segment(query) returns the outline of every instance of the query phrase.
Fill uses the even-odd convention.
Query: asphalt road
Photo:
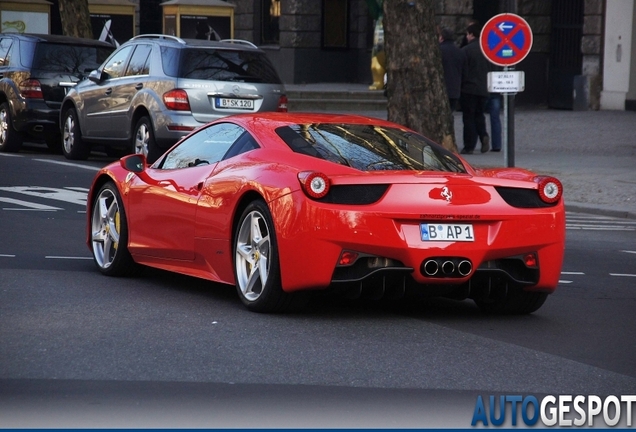
[[[581,214],[568,214],[566,257],[559,289],[535,315],[516,317],[492,317],[481,314],[472,302],[441,300],[394,305],[385,302],[347,301],[333,295],[318,295],[303,312],[280,315],[253,314],[244,309],[232,287],[149,269],[141,277],[125,279],[100,276],[85,244],[85,208],[82,199],[97,168],[111,159],[96,156],[87,162],[69,163],[36,147],[15,156],[0,154],[0,419],[5,427],[469,427],[477,395],[504,394],[592,394],[603,395],[636,394],[636,221]]]

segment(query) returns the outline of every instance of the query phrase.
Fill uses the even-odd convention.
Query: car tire
[[[125,210],[118,190],[114,183],[108,182],[100,188],[91,205],[91,245],[94,261],[101,273],[110,276],[130,276],[136,274],[141,267],[132,259],[127,246],[128,242],[128,230]]]
[[[295,299],[296,295],[287,293],[282,290],[277,243],[274,227],[270,212],[265,202],[257,200],[250,203],[241,214],[236,228],[233,247],[234,261],[234,268],[237,292],[244,305],[251,311],[264,313],[285,311],[296,304]]]
[[[62,152],[67,159],[74,160],[86,160],[90,154],[91,147],[83,140],[77,113],[72,107],[71,109],[66,110],[63,117],[62,132]]]
[[[156,143],[154,136],[154,132],[151,121],[148,117],[144,116],[139,119],[136,124],[133,133],[132,142],[132,152],[138,154],[144,154],[148,163],[153,163],[162,155]]]
[[[548,295],[547,293],[539,292],[525,291],[521,288],[511,289],[507,290],[505,295],[498,296],[492,299],[476,299],[474,300],[478,307],[484,312],[489,314],[510,315],[516,315],[529,314],[534,312],[540,308],[546,300]]]
[[[7,102],[3,102],[0,106],[0,152],[18,152],[22,146],[23,138],[22,134],[14,129],[12,125],[12,121],[10,107]]]

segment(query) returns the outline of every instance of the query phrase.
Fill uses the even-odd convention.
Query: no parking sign
[[[494,16],[484,26],[481,32],[480,39],[480,47],[485,57],[491,62],[499,66],[512,66],[522,61],[530,51],[533,41],[533,36],[530,27],[526,21],[518,15],[509,13],[505,13]]]

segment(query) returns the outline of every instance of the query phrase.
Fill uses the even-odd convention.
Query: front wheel
[[[3,102],[0,106],[0,152],[18,152],[22,145],[23,138],[22,134],[14,129],[12,125],[11,113],[9,104],[7,102]]]
[[[133,134],[133,152],[137,154],[143,154],[149,163],[153,163],[162,155],[157,145],[154,137],[154,133],[150,119],[144,116],[139,119],[135,127]]]
[[[114,183],[109,182],[102,186],[92,204],[91,223],[91,244],[94,260],[101,273],[111,276],[123,276],[135,274],[139,267],[133,260],[127,248],[128,236],[128,230],[126,216],[121,197]]]
[[[67,159],[74,160],[86,160],[90,154],[90,146],[83,140],[77,113],[72,107],[65,112],[63,119],[62,144],[62,152]]]
[[[293,294],[285,293],[282,289],[276,236],[270,212],[265,202],[258,200],[249,204],[240,217],[234,240],[235,274],[237,291],[244,305],[250,310],[256,312],[273,312],[282,311],[290,306]]]

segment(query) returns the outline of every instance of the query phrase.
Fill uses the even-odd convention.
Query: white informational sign
[[[9,33],[9,32],[18,33],[28,33],[49,34],[49,14],[44,12],[10,11],[5,10],[0,12],[0,32]]]
[[[525,75],[523,71],[497,71],[488,73],[488,91],[492,93],[516,93],[524,91],[525,87]]]

